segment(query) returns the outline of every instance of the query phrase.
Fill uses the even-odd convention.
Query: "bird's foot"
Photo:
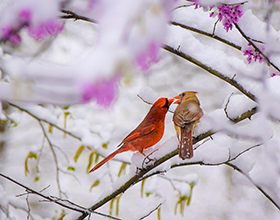
[[[146,165],[150,163],[151,162],[156,161],[156,158],[152,158],[148,157],[151,156],[154,152],[158,150],[158,149],[155,150],[150,153],[151,154],[145,155],[143,152],[142,154],[144,157],[142,164],[142,169],[145,169],[144,164]]]
[[[136,167],[136,174],[138,174],[143,171],[145,171],[145,168],[143,167],[139,168],[141,167]]]
[[[151,158],[148,156],[146,156],[143,161],[143,163],[147,164],[153,161],[156,161],[156,158]]]

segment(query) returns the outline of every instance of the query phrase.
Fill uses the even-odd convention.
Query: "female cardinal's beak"
[[[179,104],[180,102],[180,96],[178,96],[180,95],[176,96],[172,99],[177,99],[172,103],[175,104]]]

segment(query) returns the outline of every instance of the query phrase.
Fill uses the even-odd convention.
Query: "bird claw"
[[[144,167],[140,168],[141,167],[136,167],[136,174],[140,174],[139,173],[146,170]]]
[[[147,168],[148,167],[144,165],[146,165],[152,161],[156,161],[156,158],[152,158],[154,159],[147,157],[149,156],[145,156],[145,157],[142,163],[141,168],[140,167],[136,167],[136,174],[137,174],[141,172],[146,170]],[[149,161],[146,161],[147,160]]]
[[[153,151],[149,154],[147,155],[146,156],[143,152],[142,154],[144,157],[142,164],[142,168],[144,168],[144,163],[147,164],[148,164],[152,161],[156,161],[156,158],[150,158],[149,156],[151,155],[159,149],[157,149]]]
[[[150,163],[152,161],[156,161],[156,158],[151,158],[147,156],[146,156],[143,161],[143,163],[145,162],[145,165],[146,164]],[[147,160],[146,163],[145,160],[146,160]]]

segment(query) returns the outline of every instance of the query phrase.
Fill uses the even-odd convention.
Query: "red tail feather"
[[[121,148],[118,149],[109,155],[100,162],[93,168],[88,172],[90,173],[96,170],[102,166],[104,164],[111,159],[116,155],[122,152],[127,151]]]

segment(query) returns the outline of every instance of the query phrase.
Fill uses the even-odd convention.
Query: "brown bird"
[[[168,110],[174,99],[160,98],[153,104],[146,116],[143,120],[138,126],[138,127],[125,137],[123,141],[119,144],[120,148],[115,151],[108,156],[100,162],[93,168],[88,172],[92,172],[100,167],[117,154],[127,151],[139,151],[142,155],[144,149],[151,147],[160,141],[164,133],[165,117]]]
[[[193,157],[192,136],[193,130],[195,126],[199,121],[199,119],[203,116],[203,112],[200,107],[200,103],[196,96],[196,92],[191,91],[187,91],[182,93],[173,99],[179,99],[173,103],[178,105],[174,113],[173,118],[174,125],[179,143],[179,157],[183,159],[188,159]]]

